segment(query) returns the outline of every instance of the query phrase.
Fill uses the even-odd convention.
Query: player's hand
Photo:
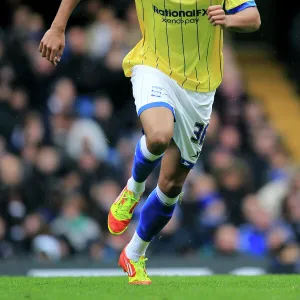
[[[55,66],[57,65],[61,58],[65,47],[65,35],[64,31],[61,30],[56,28],[50,28],[45,34],[41,42],[39,47],[39,51],[42,55],[42,57],[44,57],[49,61]]]
[[[210,22],[213,26],[221,26],[222,28],[226,28],[227,26],[227,17],[221,5],[213,5],[208,8],[208,18]]]

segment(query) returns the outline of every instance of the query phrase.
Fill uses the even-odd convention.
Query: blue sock
[[[132,176],[135,181],[141,183],[141,182],[145,182],[148,177],[161,160],[161,157],[153,161],[146,158],[143,153],[141,148],[141,144],[142,140],[140,140],[136,147],[134,161],[132,169]]]
[[[176,204],[171,205],[167,205],[163,203],[160,199],[157,194],[157,188],[150,194],[143,207],[140,216],[140,220],[136,231],[138,235],[143,241],[150,242],[165,226],[169,222],[172,217]]]

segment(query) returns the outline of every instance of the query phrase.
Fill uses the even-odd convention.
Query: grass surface
[[[267,276],[249,277],[227,276],[213,276],[209,277],[152,277],[152,286],[132,286],[127,284],[127,277],[117,277],[51,278],[15,277],[4,277],[0,278],[0,300],[20,300],[24,299],[29,300],[75,300],[88,299],[86,300],[135,299],[170,300],[178,299],[191,300],[191,299],[208,300],[280,300],[300,300],[300,276]]]

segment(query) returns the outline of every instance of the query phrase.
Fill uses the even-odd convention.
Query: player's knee
[[[173,198],[177,196],[181,193],[183,185],[183,181],[179,179],[170,178],[166,177],[162,177],[164,178],[160,178],[159,186],[163,193],[167,196],[171,198]]]
[[[155,131],[145,137],[147,138],[147,145],[148,149],[152,154],[159,155],[165,152],[169,144],[171,139],[171,135],[165,132],[161,131]]]

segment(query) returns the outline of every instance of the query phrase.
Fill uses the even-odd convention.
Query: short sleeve
[[[246,0],[225,0],[225,5],[226,13],[229,14],[234,14],[239,12],[247,8],[252,7],[256,7],[256,4],[254,0],[244,1]]]

